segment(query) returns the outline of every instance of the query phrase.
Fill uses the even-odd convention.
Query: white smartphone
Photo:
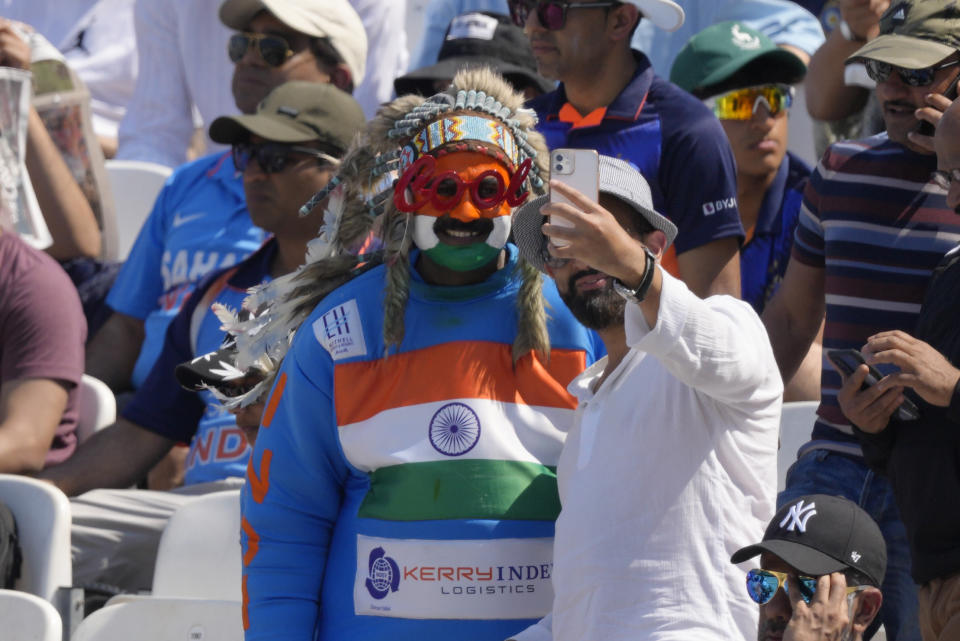
[[[592,149],[576,149],[560,148],[551,152],[550,163],[550,177],[574,188],[595,202],[598,201],[598,186],[599,156],[597,151]],[[571,204],[564,196],[551,190],[550,195],[550,203],[556,203],[561,202]],[[570,222],[558,216],[550,222],[559,226],[571,226]],[[567,244],[566,242],[553,240],[554,244],[559,247]]]

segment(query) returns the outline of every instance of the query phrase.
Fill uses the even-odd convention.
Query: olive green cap
[[[908,69],[920,69],[932,66],[960,50],[960,4],[955,0],[902,0],[893,2],[880,19],[880,35],[866,44],[847,59],[847,63],[871,59]]]
[[[257,107],[255,114],[219,117],[211,124],[209,133],[212,140],[224,144],[232,144],[246,141],[252,133],[272,142],[291,143],[319,141],[345,152],[355,134],[365,126],[365,118],[361,108],[354,98],[331,84],[299,81],[291,81],[278,86],[265,97]]]
[[[733,89],[756,85],[774,83],[792,84],[802,80],[806,72],[806,67],[802,60],[794,54],[778,46],[764,34],[740,22],[734,21],[724,21],[708,27],[691,38],[678,54],[671,69],[670,80],[682,88],[700,97],[704,98]]]

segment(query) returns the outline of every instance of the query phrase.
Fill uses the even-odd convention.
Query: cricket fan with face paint
[[[242,498],[244,622],[247,640],[505,639],[548,613],[551,606],[552,538],[559,507],[554,469],[576,404],[565,385],[602,353],[602,345],[570,315],[553,286],[508,243],[513,208],[544,191],[547,159],[533,114],[522,109],[522,97],[488,69],[460,72],[448,89],[428,99],[406,95],[383,107],[343,160],[340,173],[314,201],[330,196],[325,225],[302,269],[251,294],[244,305],[258,315],[235,326],[241,371],[254,363],[275,362],[281,365],[239,402],[255,402],[270,388]]]

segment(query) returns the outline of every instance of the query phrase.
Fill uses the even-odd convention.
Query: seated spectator
[[[87,352],[87,370],[118,392],[141,386],[159,353],[166,328],[198,281],[210,271],[233,265],[262,244],[263,232],[252,225],[246,208],[241,178],[229,154],[212,154],[176,169],[162,190],[106,300],[114,313],[92,340]],[[229,56],[234,60],[233,89],[239,109],[251,114],[269,90],[290,79],[330,83],[345,91],[352,88],[354,75],[366,54],[366,42],[361,22],[345,0],[326,0],[301,6],[282,1],[271,5],[277,13],[262,9],[261,5],[243,0],[228,0],[221,6],[221,18],[241,30],[232,36]]]
[[[227,78],[231,72],[230,62],[222,56],[232,35],[216,17],[223,0],[139,0],[134,7],[140,70],[139,81],[120,127],[118,158],[149,161],[175,167],[185,162],[197,124],[193,114],[198,114],[203,127],[217,117],[236,113]],[[381,103],[390,99],[393,79],[407,69],[405,33],[405,2],[390,0],[254,0],[243,4],[249,9],[287,16],[288,27],[317,38],[335,41],[336,57],[348,65],[355,88],[354,93],[370,118]],[[198,148],[209,153],[222,152],[222,148],[207,137]],[[326,16],[311,26],[314,14]],[[234,23],[230,28],[243,30],[247,25]],[[241,107],[243,113],[252,113],[252,107]],[[355,32],[363,32],[363,37],[354,37]],[[340,28],[328,33],[339,22]],[[301,22],[298,13],[307,18]],[[344,27],[349,35],[342,37]]]
[[[420,68],[396,79],[394,85],[397,95],[414,94],[429,96],[444,89],[450,82],[457,71],[473,66],[487,66],[500,73],[513,88],[523,94],[526,99],[531,99],[553,89],[555,85],[537,73],[536,64],[529,42],[520,27],[514,26],[507,15],[485,12],[472,12],[456,16],[450,23],[435,64]]]
[[[759,568],[747,572],[747,595],[761,607],[757,640],[804,641],[861,641],[879,611],[883,598],[879,587],[885,574],[887,560],[886,545],[879,528],[869,515],[847,498],[824,495],[806,495],[793,500],[783,506],[770,522],[760,542],[740,549],[732,555],[731,562],[739,565],[760,554]]]
[[[571,203],[546,203],[547,196],[530,202],[515,213],[514,236],[522,256],[553,278],[562,299],[579,321],[599,334],[608,355],[584,371],[567,386],[579,403],[556,470],[562,510],[556,524],[552,574],[554,597],[551,615],[515,638],[525,641],[602,639],[612,641],[675,639],[678,631],[689,639],[747,639],[756,628],[756,612],[737,599],[743,579],[732,568],[717,572],[716,556],[733,552],[738,540],[759,535],[774,509],[776,457],[782,386],[773,353],[758,316],[748,304],[729,296],[698,297],[660,266],[660,260],[677,234],[676,226],[654,210],[651,188],[636,169],[624,161],[600,155],[599,204],[556,180],[549,185]]]
[[[733,150],[737,168],[737,196],[741,221],[746,232],[746,239],[740,250],[741,296],[760,314],[782,281],[790,256],[805,184],[811,171],[809,166],[788,150],[788,116],[794,95],[794,85],[802,80],[805,72],[803,62],[788,50],[778,47],[764,35],[740,22],[723,22],[708,28],[695,36],[679,53],[671,71],[671,81],[704,100],[719,119]],[[788,384],[784,401],[819,399],[821,344],[818,339],[812,345],[798,373]]]
[[[86,326],[77,294],[68,277],[54,260],[44,253],[29,247],[11,231],[0,228],[0,473],[32,473],[62,463],[72,455],[77,447],[78,389],[83,371],[83,345],[86,334]]]
[[[54,242],[46,251],[60,262],[79,257],[98,258],[101,250],[101,233],[93,209],[65,162],[35,108],[31,107],[28,119],[26,165],[40,209]],[[0,65],[30,71],[33,61],[45,58],[50,51],[57,55],[48,42],[27,25],[0,19]]]
[[[252,220],[274,236],[257,252],[234,267],[211,274],[204,279],[170,325],[157,363],[115,424],[98,432],[85,444],[74,461],[46,475],[71,497],[80,494],[73,502],[74,582],[80,585],[103,583],[132,591],[150,588],[156,546],[167,518],[187,497],[240,485],[250,451],[234,420],[208,391],[201,396],[182,390],[173,375],[176,364],[214,350],[224,338],[220,320],[209,307],[214,303],[238,309],[249,288],[292,271],[303,263],[307,244],[323,221],[320,207],[308,217],[298,216],[299,207],[327,184],[349,142],[365,123],[360,106],[347,94],[325,83],[292,82],[281,85],[263,100],[256,115],[220,118],[210,126],[213,139],[231,145],[237,169],[241,172]],[[191,443],[186,463],[185,488],[172,492],[90,489],[130,487],[179,441]]]

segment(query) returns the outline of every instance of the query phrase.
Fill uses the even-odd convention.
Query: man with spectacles
[[[679,227],[677,242],[664,257],[664,268],[685,281],[700,297],[715,293],[740,294],[738,249],[744,233],[738,217],[734,159],[722,129],[702,103],[655,74],[647,56],[630,48],[631,37],[641,19],[649,20],[659,28],[672,32],[683,24],[683,10],[672,0],[633,0],[626,2],[591,0],[509,0],[512,18],[526,30],[541,75],[561,82],[558,89],[530,102],[540,118],[538,127],[551,149],[567,147],[596,149],[605,154],[629,160],[649,180],[656,207]]]
[[[45,475],[71,496],[81,494],[72,502],[73,522],[74,580],[77,585],[103,583],[131,591],[150,589],[155,551],[164,525],[172,512],[191,496],[240,486],[251,450],[233,418],[209,392],[197,396],[180,388],[173,374],[177,364],[217,349],[224,337],[222,322],[211,309],[212,303],[238,309],[249,288],[295,270],[304,262],[306,246],[322,223],[322,207],[305,217],[298,216],[301,205],[330,181],[349,142],[365,123],[361,108],[352,97],[329,84],[298,81],[283,84],[263,99],[256,114],[220,118],[211,124],[211,137],[230,145],[253,223],[273,236],[247,260],[205,276],[169,326],[158,359],[116,423],[92,436],[72,460],[73,464]],[[130,487],[177,443],[190,443],[182,489],[171,492],[97,489]]]
[[[740,549],[732,555],[731,562],[744,567],[749,559],[760,556],[759,567],[747,571],[746,590],[750,598],[759,605],[758,641],[860,641],[881,607],[883,596],[879,588],[887,565],[886,545],[878,527],[868,514],[851,501],[840,497],[825,495],[806,495],[793,500],[782,507],[770,522],[760,542]]]
[[[675,225],[655,211],[650,187],[638,171],[622,160],[600,155],[599,204],[555,180],[549,184],[573,204],[546,204],[546,196],[523,206],[514,216],[514,236],[523,256],[553,279],[562,299],[576,318],[601,337],[608,354],[567,385],[579,403],[556,470],[562,511],[557,519],[552,573],[554,594],[552,615],[518,636],[518,641],[603,639],[609,641],[688,639],[745,639],[756,629],[756,610],[736,599],[742,580],[733,566],[718,572],[715,559],[732,553],[741,542],[759,536],[774,508],[778,425],[783,387],[760,320],[749,304],[724,294],[701,299],[659,265],[678,230]],[[544,222],[545,216],[561,218],[572,226]]]
[[[87,372],[107,383],[117,394],[137,388],[144,382],[161,349],[166,328],[199,280],[211,271],[233,265],[260,246],[265,234],[252,224],[246,208],[242,181],[230,154],[215,153],[179,167],[162,190],[105,302],[114,312],[90,342],[87,352]],[[269,6],[258,0],[227,0],[221,7],[222,22],[237,30],[226,53],[234,61],[233,92],[237,105],[243,113],[253,113],[258,103],[274,88],[289,80],[330,83],[347,92],[363,76],[366,52],[366,37],[359,18],[346,0],[270,0]]]
[[[884,332],[870,337],[862,349],[868,364],[893,364],[900,370],[881,379],[876,385],[862,390],[867,368],[863,365],[846,378],[837,398],[845,416],[855,425],[867,460],[874,470],[889,476],[910,544],[913,577],[919,587],[919,622],[924,641],[945,641],[960,638],[960,600],[956,597],[960,583],[960,521],[955,510],[944,507],[955,505],[960,493],[960,368],[960,246],[947,253],[934,272],[915,329],[909,333],[902,331]],[[960,214],[960,101],[955,101],[944,113],[934,136],[939,168],[935,181],[947,191],[947,205]],[[906,395],[920,408],[920,419],[910,422],[899,420],[895,412]]]
[[[876,92],[888,131],[865,140],[836,143],[830,147],[811,176],[804,197],[791,260],[780,289],[763,314],[783,378],[789,381],[824,321],[824,349],[860,349],[872,335],[892,331],[913,332],[929,280],[940,259],[960,241],[960,221],[947,201],[945,191],[930,179],[938,161],[928,146],[930,137],[916,133],[920,119],[935,123],[950,100],[943,96],[960,75],[960,66],[950,64],[960,51],[960,5],[944,0],[894,1],[880,20],[880,35],[857,51],[850,60],[867,62],[878,83]],[[821,403],[810,441],[801,447],[778,501],[780,506],[804,494],[826,493],[844,496],[860,504],[877,522],[886,538],[890,562],[883,586],[886,599],[880,614],[889,639],[918,639],[916,585],[911,577],[908,539],[888,480],[875,474],[865,462],[859,440],[837,401],[842,377],[829,359],[822,361]],[[891,372],[888,364],[880,364],[881,375]]]
[[[680,51],[671,70],[671,81],[704,101],[718,119],[728,138],[736,160],[738,210],[747,237],[740,251],[741,296],[760,314],[782,281],[789,259],[803,191],[811,169],[805,162],[788,151],[788,116],[794,95],[793,85],[803,80],[806,70],[803,61],[789,50],[779,47],[764,34],[740,22],[728,21],[711,26],[694,36]],[[819,397],[819,343],[815,343],[796,377],[787,385],[786,400],[808,400]]]

